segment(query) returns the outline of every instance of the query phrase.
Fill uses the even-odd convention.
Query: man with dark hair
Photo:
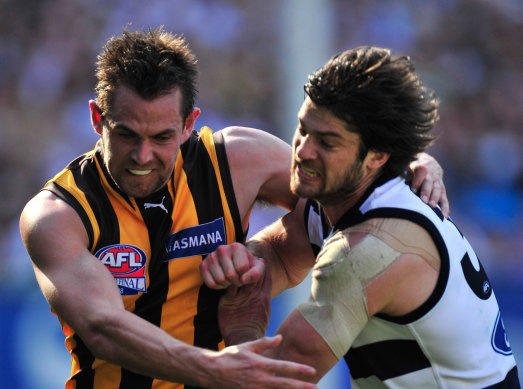
[[[291,209],[296,201],[288,189],[289,146],[265,132],[243,128],[229,128],[214,134],[205,126],[199,134],[192,130],[199,112],[195,107],[196,61],[183,39],[159,29],[145,32],[126,32],[109,40],[98,58],[96,101],[89,101],[92,125],[101,138],[93,150],[77,158],[45,185],[44,189],[28,203],[21,216],[21,234],[32,260],[39,285],[61,323],[72,358],[72,374],[65,387],[88,388],[165,388],[184,387],[167,381],[208,388],[273,387],[314,388],[313,384],[301,382],[314,370],[306,366],[262,357],[260,352],[277,344],[280,338],[268,339],[217,351],[223,347],[216,317],[216,308],[220,293],[204,287],[197,268],[203,256],[219,245],[244,240],[250,210],[258,197]],[[289,372],[295,379],[273,377],[275,373]],[[243,180],[248,168],[253,177]]]
[[[222,293],[205,287],[198,267],[204,257],[221,245],[244,241],[253,204],[259,199],[292,210],[297,198],[290,192],[288,172],[291,164],[291,149],[286,143],[263,131],[240,127],[231,127],[214,133],[205,126],[198,133],[193,130],[199,110],[195,108],[196,61],[185,40],[159,29],[142,32],[127,32],[109,40],[98,58],[96,100],[89,102],[92,126],[101,138],[92,150],[78,157],[52,179],[25,207],[20,220],[21,235],[33,262],[37,280],[47,300],[60,321],[72,359],[72,371],[66,388],[167,388],[184,387],[229,388],[313,388],[317,386],[303,381],[314,374],[314,369],[297,363],[272,360],[259,354],[277,345],[282,337],[266,338],[225,349],[217,320],[217,305]],[[438,177],[439,167],[429,164]],[[433,183],[428,175],[428,188]]]
[[[438,101],[432,91],[422,85],[408,56],[391,56],[390,50],[374,47],[361,47],[336,55],[310,77],[305,87],[306,97],[299,112],[291,174],[291,189],[295,195],[306,198],[295,210],[255,236],[248,244],[254,255],[266,259],[270,268],[278,257],[289,263],[307,262],[312,254],[316,255],[310,297],[289,314],[276,332],[284,336],[280,346],[263,353],[271,357],[304,363],[316,368],[315,383],[343,357],[358,388],[428,388],[519,388],[516,364],[506,335],[498,305],[487,276],[471,246],[449,218],[445,218],[438,207],[430,208],[411,192],[405,178],[408,164],[432,142],[430,131],[438,117]],[[235,289],[225,294],[220,311],[220,325],[225,328],[234,319],[236,331],[248,332],[256,321],[256,311],[242,303],[249,299],[248,288]],[[201,265],[202,274],[211,287],[222,287],[236,279],[245,280],[250,271],[236,271],[228,262],[226,248],[221,248]],[[286,280],[281,271],[271,268],[273,289],[284,289]],[[239,268],[241,249],[235,244],[236,262],[232,264]],[[240,312],[250,312],[242,324]]]

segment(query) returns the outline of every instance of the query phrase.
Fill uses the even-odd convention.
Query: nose
[[[295,150],[295,154],[297,155],[300,160],[307,160],[316,158],[316,152],[310,135],[303,136],[298,133],[294,141]]]
[[[138,140],[134,148],[131,156],[134,161],[139,165],[145,165],[153,159],[153,148],[148,139],[143,140]]]

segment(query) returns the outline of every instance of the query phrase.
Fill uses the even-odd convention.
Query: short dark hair
[[[345,51],[334,56],[321,68],[309,76],[304,88],[306,93],[314,103],[327,109],[340,119],[352,125],[350,129],[361,136],[360,155],[363,160],[368,150],[391,153],[387,164],[397,174],[403,176],[408,164],[415,159],[418,153],[425,150],[435,138],[429,133],[438,118],[438,100],[433,91],[423,86],[421,81],[414,73],[414,66],[408,56],[391,57],[390,50],[371,46],[364,46],[351,50]]]
[[[104,114],[111,112],[115,90],[119,85],[124,85],[132,89],[144,99],[151,100],[171,92],[174,88],[178,87],[182,95],[182,114],[184,120],[191,113],[194,108],[196,96],[197,60],[190,50],[185,38],[164,31],[162,26],[154,29],[130,32],[124,29],[122,35],[110,38],[98,56],[96,72],[97,82],[95,89],[97,102]]]

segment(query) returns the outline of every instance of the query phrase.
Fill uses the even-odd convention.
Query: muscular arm
[[[307,322],[298,309],[294,309],[278,328],[277,333],[283,335],[283,340],[279,347],[266,351],[263,355],[280,360],[288,360],[303,363],[314,367],[317,372],[315,376],[311,378],[311,382],[318,382],[338,361],[338,359],[324,340],[312,326]]]
[[[272,357],[306,363],[316,368],[315,383],[340,359],[344,356],[370,317],[377,313],[384,313],[394,316],[402,316],[415,310],[427,300],[434,290],[438,276],[438,265],[437,250],[431,238],[423,228],[409,221],[393,219],[375,219],[336,234],[329,239],[320,253],[312,274],[311,294],[308,300],[293,310],[276,332],[283,335],[284,340],[279,346],[263,354]]]
[[[191,346],[175,339],[161,329],[125,310],[114,280],[102,263],[87,250],[87,236],[79,217],[70,206],[45,190],[28,203],[21,216],[20,225],[22,238],[33,261],[36,277],[42,291],[51,306],[68,325],[75,330],[95,356],[138,373],[162,379],[207,387],[239,387],[251,374],[259,384],[273,381],[272,375],[279,370],[287,370],[297,375],[310,374],[310,370],[304,366],[292,365],[274,365],[258,353],[277,344],[278,340],[263,339],[257,342],[216,352]],[[291,380],[292,387],[305,387],[299,381]]]
[[[265,273],[265,266],[269,267],[272,280],[271,296],[276,296],[284,290],[299,284],[306,276],[314,264],[315,258],[306,233],[303,216],[305,200],[300,198],[295,209],[253,236],[247,243],[247,247],[238,243],[219,247],[214,253],[209,254],[200,266],[200,271],[205,283],[210,287],[215,289],[226,288],[231,285],[238,287],[258,281]],[[251,291],[259,294],[259,288]]]
[[[247,243],[248,249],[256,256],[265,259],[270,269],[272,280],[272,290],[271,294],[273,297],[287,289],[296,286],[305,278],[315,262],[315,257],[308,238],[303,217],[304,213],[305,199],[300,199],[295,209],[276,221],[271,225],[254,235]]]
[[[291,193],[289,184],[292,153],[291,147],[282,140],[266,132],[252,128],[238,127],[228,127],[221,131],[224,139],[227,156],[236,199],[245,231],[247,229],[250,213],[255,202],[259,200],[268,202],[288,210],[292,210],[296,204],[297,198]]]
[[[293,211],[254,236],[248,243],[249,248],[255,256],[266,259],[273,278],[272,296],[279,294],[282,290],[294,286],[304,278],[314,263],[303,219],[303,204],[297,203],[298,208],[294,209],[297,200],[290,192],[289,185],[292,150],[285,142],[263,131],[242,127],[231,127],[221,130],[224,137],[232,180],[244,230],[248,227],[250,213],[256,200],[263,200]],[[227,247],[222,246],[203,261],[200,270],[206,285],[211,288],[222,289],[232,285],[239,286],[257,281],[264,273],[263,265],[258,261],[240,244],[234,244]],[[412,175],[412,189],[433,206],[439,203],[445,216],[449,213],[448,203],[443,182],[443,170],[434,158],[422,152],[410,167]]]
[[[290,191],[289,181],[292,152],[290,146],[280,139],[264,131],[241,127],[229,127],[222,130],[236,198],[244,229],[247,229],[252,208],[257,200],[262,200],[292,211],[286,216],[252,238],[248,245],[254,255],[260,258],[264,258],[270,269],[273,281],[272,296],[287,288],[296,285],[306,276],[314,262],[313,253],[309,246],[302,217],[304,203],[296,207],[297,199]],[[203,262],[202,274],[209,287],[226,287],[232,284],[238,286],[245,284],[239,279],[256,281],[265,272],[261,265],[240,245],[235,244],[229,247],[220,247]]]

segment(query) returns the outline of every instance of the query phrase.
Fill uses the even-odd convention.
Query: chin
[[[127,195],[131,197],[140,198],[146,197],[154,192],[154,188],[152,188],[149,186],[145,187],[141,186],[128,186],[126,187],[121,187],[121,190]]]
[[[308,190],[302,186],[296,185],[292,185],[291,188],[291,192],[296,196],[303,198],[313,198],[318,194],[316,190]]]

